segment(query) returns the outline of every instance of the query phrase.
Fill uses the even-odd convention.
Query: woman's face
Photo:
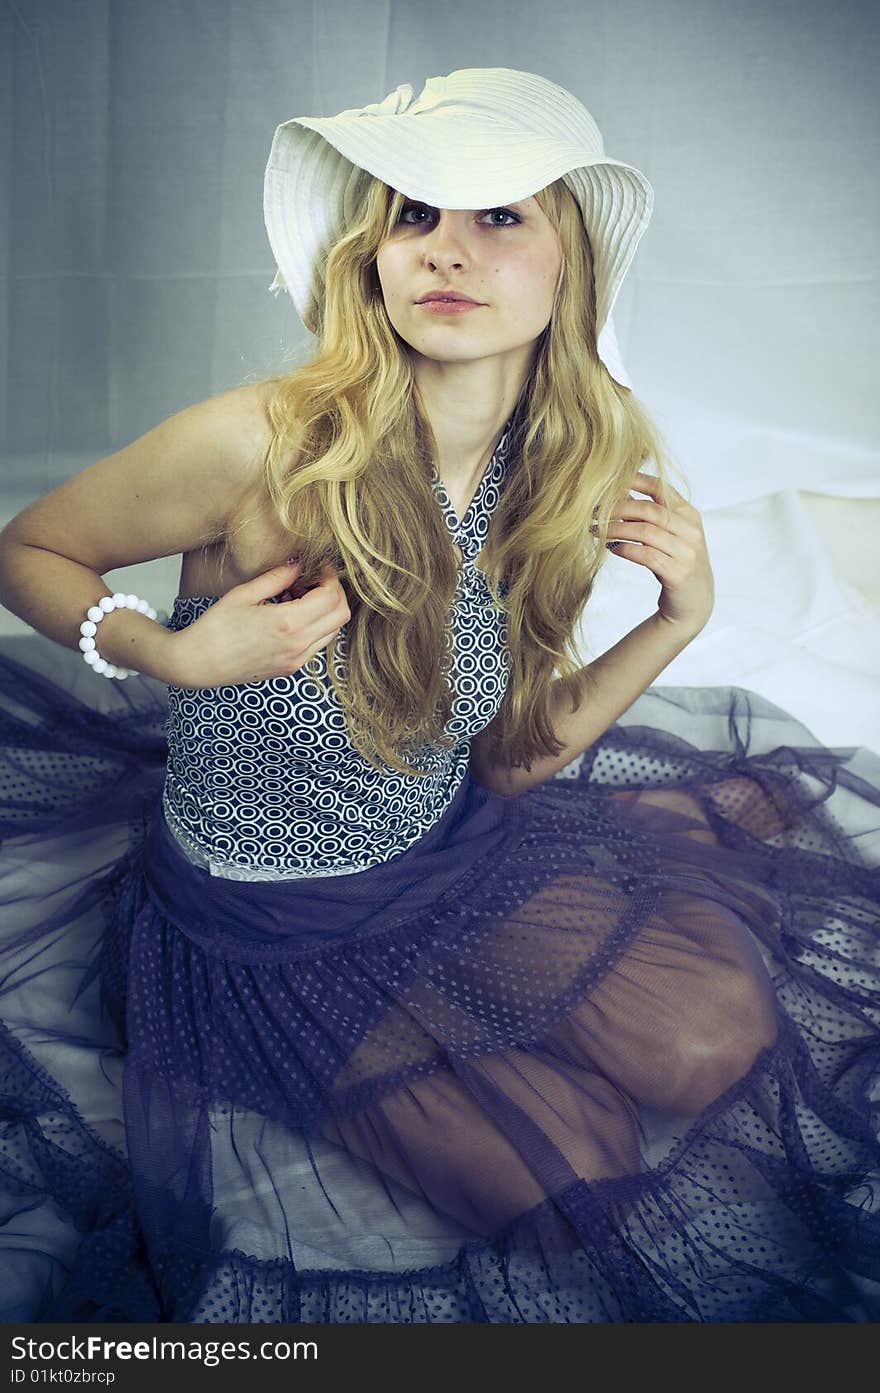
[[[418,353],[430,359],[451,362],[475,360],[519,350],[535,341],[549,323],[561,265],[561,248],[555,230],[534,197],[484,210],[437,209],[415,200],[406,200],[393,233],[380,245],[375,262],[389,319],[400,337]],[[478,307],[455,313],[436,312],[419,302],[426,294],[452,290],[478,301]]]

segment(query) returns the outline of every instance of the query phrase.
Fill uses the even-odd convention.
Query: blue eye
[[[482,216],[501,213],[513,222],[493,223],[492,226],[504,228],[518,224],[522,220],[510,210],[501,207],[484,210]],[[408,212],[429,213],[434,212],[422,203],[407,203],[400,213],[399,221],[403,223]],[[421,225],[421,222],[406,221],[405,225],[414,226]]]
[[[399,216],[399,221],[403,222],[409,212],[427,212],[427,210],[420,205],[409,204],[404,206]]]
[[[486,213],[492,214],[500,212],[509,218],[513,219],[515,223],[492,224],[495,226],[510,226],[520,222],[520,218],[516,214],[505,208],[497,208],[486,210]]]

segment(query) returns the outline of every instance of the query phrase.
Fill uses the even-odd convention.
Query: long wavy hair
[[[448,676],[453,655],[449,615],[458,582],[458,558],[431,485],[436,446],[406,347],[388,318],[376,267],[377,250],[397,225],[406,196],[369,175],[364,181],[358,214],[328,252],[320,277],[316,351],[307,363],[264,380],[274,388],[268,409],[274,436],[264,462],[263,480],[276,516],[302,563],[301,576],[316,578],[325,562],[334,564],[351,609],[342,658],[336,638],[324,649],[328,678],[344,712],[351,741],[370,764],[421,777],[433,772],[414,763],[425,746],[449,749],[460,739],[445,732],[454,699]],[[501,706],[486,732],[491,760],[503,766],[531,768],[531,759],[562,752],[551,721],[556,677],[573,709],[590,694],[591,673],[576,645],[576,633],[606,554],[609,522],[644,461],[652,459],[662,486],[675,465],[660,432],[631,391],[614,382],[597,354],[595,283],[590,242],[577,202],[561,178],[534,195],[560,236],[562,266],[551,318],[536,344],[531,371],[514,408],[507,475],[480,558],[493,608],[508,615],[509,680]],[[323,685],[321,652],[304,668]],[[221,564],[230,539],[221,539]]]

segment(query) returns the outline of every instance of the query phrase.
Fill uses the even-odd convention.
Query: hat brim
[[[644,203],[650,200],[650,185],[641,172],[622,162],[596,156],[575,142],[566,147],[556,139],[516,131],[492,121],[450,115],[427,124],[415,116],[375,116],[371,117],[297,118],[276,128],[268,166],[281,170],[295,168],[305,152],[299,131],[315,132],[350,162],[413,199],[441,208],[480,208],[525,199],[572,170],[590,165],[607,165],[628,172]]]
[[[653,188],[640,170],[575,144],[512,130],[491,120],[447,115],[441,122],[422,123],[417,116],[379,115],[368,117],[296,118],[276,128],[266,168],[263,208],[272,249],[302,318],[308,327],[313,319],[311,299],[318,287],[299,283],[295,267],[316,257],[343,229],[342,209],[353,182],[363,170],[411,198],[439,208],[488,208],[525,199],[562,176],[578,199],[593,247],[596,273],[597,336],[610,317],[616,295],[650,218],[653,204]]]

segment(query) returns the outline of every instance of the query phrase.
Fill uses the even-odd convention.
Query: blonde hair
[[[264,463],[264,481],[275,513],[307,575],[315,578],[326,560],[335,565],[349,603],[344,679],[337,671],[336,639],[325,650],[329,680],[344,711],[351,741],[369,763],[416,776],[429,775],[411,761],[425,745],[448,749],[458,741],[444,732],[455,700],[448,680],[453,648],[447,620],[457,587],[457,557],[430,482],[436,444],[420,399],[410,360],[388,318],[375,264],[378,247],[397,225],[405,196],[371,176],[364,180],[359,213],[326,255],[316,320],[317,349],[308,363],[264,380],[275,388],[268,408],[274,436]],[[512,769],[563,750],[550,723],[556,672],[575,708],[588,694],[591,679],[573,639],[606,553],[609,520],[643,462],[652,457],[662,485],[671,460],[661,435],[633,394],[613,381],[597,354],[595,288],[590,243],[577,201],[560,178],[534,196],[560,237],[563,260],[552,315],[536,346],[533,367],[514,411],[507,477],[480,557],[494,609],[507,612],[510,673],[506,693],[487,733],[491,759]],[[322,684],[319,652],[305,667]]]

